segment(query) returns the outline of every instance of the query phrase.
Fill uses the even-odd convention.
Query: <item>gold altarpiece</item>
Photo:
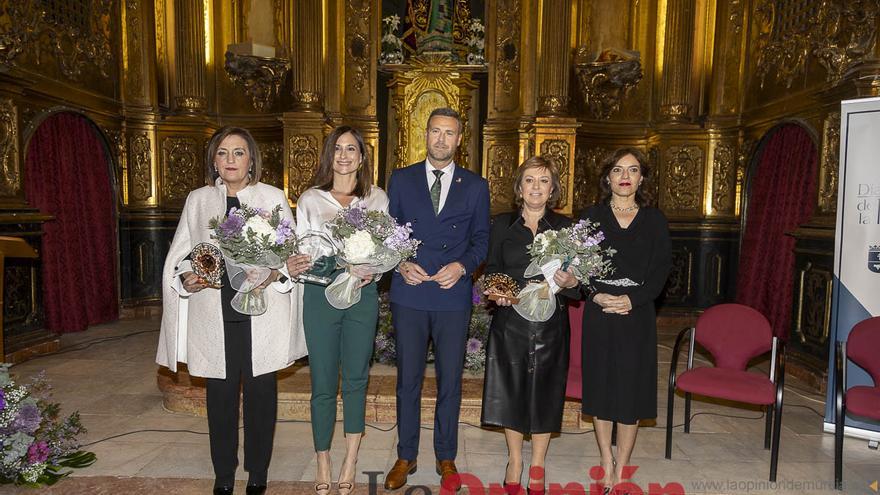
[[[489,0],[468,14],[485,23],[485,107],[477,110],[473,73],[440,60],[411,58],[399,70],[379,67],[383,2],[374,0],[61,0],[40,2],[0,1],[0,234],[23,236],[38,244],[42,216],[29,205],[22,191],[27,143],[42,120],[56,111],[77,111],[95,123],[114,165],[120,234],[120,300],[130,306],[159,300],[158,272],[187,192],[204,183],[202,156],[207,139],[220,124],[239,124],[252,130],[263,151],[265,181],[286,190],[292,204],[311,179],[325,134],[335,125],[349,123],[363,129],[373,161],[386,169],[421,158],[421,108],[443,101],[462,109],[470,133],[459,160],[489,179],[494,211],[510,208],[514,168],[533,153],[551,154],[560,164],[567,185],[562,210],[573,214],[596,199],[598,165],[607,153],[624,144],[645,150],[655,168],[655,196],[670,220],[674,238],[674,269],[667,288],[666,307],[690,311],[733,298],[742,207],[749,168],[766,133],[781,121],[795,122],[815,134],[820,160],[815,217],[798,230],[798,276],[805,280],[793,306],[824,308],[797,316],[796,338],[820,347],[829,270],[836,200],[840,100],[880,94],[880,49],[877,42],[880,6],[873,0],[806,2],[789,0]],[[386,96],[399,127],[381,144],[380,103]],[[390,88],[379,84],[379,70],[392,70],[394,83]],[[22,305],[23,319],[39,303],[33,298]],[[36,287],[36,277],[24,278],[27,287]],[[34,292],[21,289],[23,301]]]
[[[463,128],[462,141],[455,158],[457,165],[480,173],[479,163],[471,153],[476,128],[480,124],[473,119],[474,92],[479,87],[472,77],[472,73],[486,71],[482,66],[456,65],[448,55],[429,54],[411,57],[409,64],[387,65],[380,68],[393,76],[388,84],[390,105],[393,109],[393,119],[389,119],[388,163],[386,180],[391,171],[425,159],[426,153],[425,131],[429,115],[435,108],[450,107],[461,115]]]

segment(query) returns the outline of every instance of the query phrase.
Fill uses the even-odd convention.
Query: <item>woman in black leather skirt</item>
[[[519,492],[522,473],[522,447],[524,435],[531,434],[532,450],[528,489],[529,493],[544,493],[544,462],[551,434],[560,431],[569,359],[569,328],[565,296],[577,298],[577,280],[571,273],[559,270],[553,278],[563,290],[558,294],[556,311],[547,322],[531,322],[520,316],[505,297],[500,299],[489,332],[482,409],[482,424],[503,427],[509,452],[509,459],[504,478],[505,490],[512,495]],[[527,250],[537,234],[570,226],[570,218],[551,211],[560,195],[559,173],[553,163],[538,155],[527,160],[518,168],[514,191],[519,211],[497,215],[492,224],[486,274],[501,273],[509,275],[523,287],[527,282],[524,272],[531,260]]]

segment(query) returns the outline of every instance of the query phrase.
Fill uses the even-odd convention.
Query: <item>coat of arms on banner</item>
[[[880,273],[880,245],[874,245],[868,247],[868,259],[867,264],[869,270],[876,273]]]

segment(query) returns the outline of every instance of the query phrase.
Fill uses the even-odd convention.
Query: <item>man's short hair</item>
[[[463,132],[463,126],[461,118],[459,113],[455,110],[451,108],[447,107],[440,107],[432,111],[426,124],[426,128],[432,118],[436,116],[440,116],[454,118],[458,122],[459,126],[459,133]]]

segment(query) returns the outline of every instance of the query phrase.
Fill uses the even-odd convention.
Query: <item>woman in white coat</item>
[[[238,458],[239,389],[243,390],[244,468],[249,473],[246,493],[250,495],[265,493],[276,419],[277,387],[275,371],[285,368],[307,353],[302,323],[301,286],[291,280],[309,267],[308,256],[292,256],[280,270],[274,270],[264,283],[267,311],[256,317],[235,312],[230,303],[235,292],[225,274],[221,289],[210,288],[205,281],[193,273],[189,255],[194,246],[203,242],[213,243],[208,225],[211,218],[223,218],[232,207],[246,205],[270,210],[281,204],[284,218],[294,220],[286,196],[281,190],[259,182],[261,162],[257,143],[246,129],[225,126],[214,133],[207,148],[206,166],[210,184],[189,193],[163,269],[163,312],[157,358],[157,363],[176,372],[178,362],[186,363],[190,375],[206,378],[206,393],[211,457],[215,473],[214,495],[232,494]]]

